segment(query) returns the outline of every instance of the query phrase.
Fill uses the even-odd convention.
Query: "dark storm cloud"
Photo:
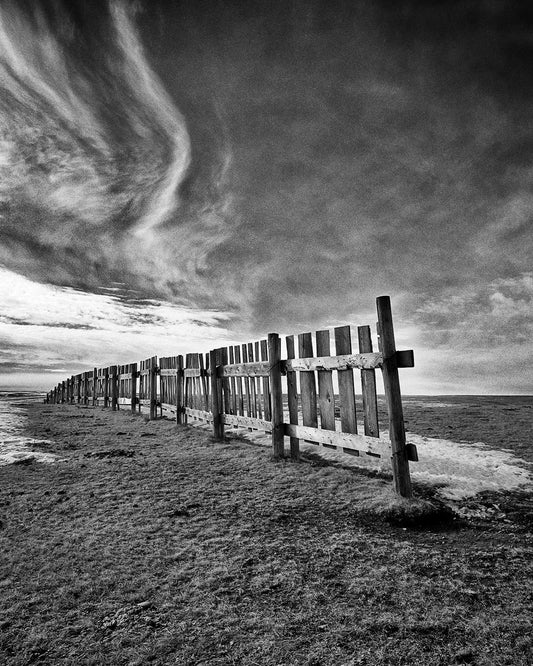
[[[190,126],[193,147],[203,147],[217,125],[228,135],[234,157],[228,171],[226,190],[231,193],[237,228],[209,254],[204,276],[216,282],[220,296],[241,293],[241,306],[256,330],[341,317],[371,303],[378,292],[410,295],[409,302],[423,302],[444,289],[493,280],[505,274],[517,278],[528,268],[530,205],[529,187],[533,137],[529,121],[531,110],[531,12],[516,3],[431,3],[276,2],[256,3],[160,4],[143,16],[151,58],[186,117],[195,119]],[[180,39],[173,43],[169,23],[178,27]]]

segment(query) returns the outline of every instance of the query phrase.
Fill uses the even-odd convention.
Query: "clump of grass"
[[[375,499],[361,502],[360,509],[365,512],[370,513],[392,525],[397,526],[422,529],[423,528],[440,528],[451,525],[458,518],[453,510],[442,502],[418,498],[406,499],[396,496],[386,497],[382,496]]]

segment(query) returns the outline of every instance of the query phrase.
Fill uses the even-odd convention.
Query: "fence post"
[[[110,381],[110,368],[106,367],[103,372],[104,372],[103,377],[103,398],[104,408],[109,407],[110,385],[109,387]]]
[[[111,406],[113,411],[117,411],[118,405],[118,368],[115,364],[108,369],[108,385],[111,384],[109,392],[111,396]]]
[[[129,371],[131,372],[131,411],[135,414],[137,407],[137,388],[138,366],[137,362],[125,367],[129,367]]]
[[[179,424],[183,423],[184,419],[183,418],[184,398],[184,383],[183,360],[183,356],[178,354],[177,358],[176,381],[176,422]]]
[[[412,490],[406,446],[406,442],[402,403],[400,389],[396,351],[390,299],[387,295],[376,298],[380,339],[383,358],[383,379],[389,415],[389,426],[392,449],[392,467],[395,490],[401,497],[412,498]]]
[[[97,396],[98,376],[98,372],[97,368],[94,368],[92,375],[92,405],[95,406],[97,405]]]
[[[157,387],[156,380],[158,368],[157,363],[157,357],[152,357],[151,361],[150,374],[149,390],[150,408],[150,420],[155,420],[157,417]]]
[[[211,373],[211,405],[213,416],[213,434],[216,439],[224,439],[224,425],[221,412],[221,404],[222,392],[221,390],[222,378],[218,376],[218,370],[220,355],[220,349],[215,350],[211,350],[209,354],[209,365]]]
[[[284,440],[283,407],[281,372],[280,364],[281,360],[281,341],[278,333],[268,333],[268,340],[269,373],[271,397],[272,440],[273,454],[275,458],[284,458]]]

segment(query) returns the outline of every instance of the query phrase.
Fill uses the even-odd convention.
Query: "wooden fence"
[[[290,438],[290,456],[297,460],[301,440],[355,455],[391,458],[395,490],[402,497],[412,496],[409,462],[418,460],[416,448],[406,442],[398,369],[414,366],[413,351],[396,351],[392,317],[389,296],[377,298],[378,351],[373,350],[370,326],[358,326],[358,351],[353,350],[350,326],[335,327],[332,341],[329,330],[316,331],[314,338],[310,332],[285,337],[286,358],[282,358],[282,341],[277,333],[269,334],[266,340],[216,349],[204,355],[199,353],[159,358],[154,356],[141,362],[98,369],[74,376],[62,382],[47,394],[45,401],[51,403],[73,403],[148,412],[151,420],[162,416],[170,417],[183,424],[197,422],[211,424],[215,437],[223,439],[226,428],[246,428],[271,433],[274,457],[285,456],[285,437]],[[382,371],[389,421],[389,435],[386,439],[379,435],[375,370]],[[356,408],[354,370],[359,370],[362,398],[361,433]],[[336,401],[335,384],[339,388]]]

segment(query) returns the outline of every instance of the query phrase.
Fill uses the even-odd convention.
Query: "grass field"
[[[390,479],[325,463],[310,455],[304,463],[273,462],[267,449],[236,439],[217,444],[202,430],[176,426],[169,421],[147,422],[143,417],[75,406],[37,405],[31,411],[32,435],[51,439],[46,449],[60,456],[57,464],[23,464],[0,467],[0,664],[187,665],[355,665],[462,664],[524,666],[533,663],[533,621],[531,498],[517,494],[476,498],[500,510],[484,519],[450,521],[426,488],[415,489],[420,499],[407,509],[392,496]]]

